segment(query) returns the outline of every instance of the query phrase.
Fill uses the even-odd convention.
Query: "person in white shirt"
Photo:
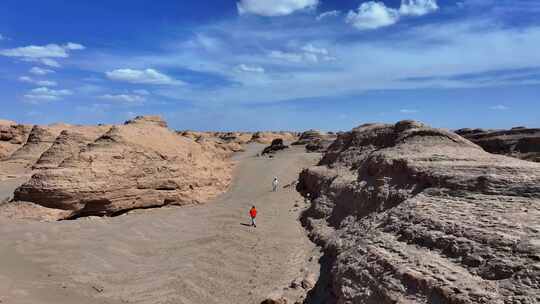
[[[274,192],[276,192],[278,188],[279,184],[279,182],[277,177],[274,177],[272,184],[273,193]]]

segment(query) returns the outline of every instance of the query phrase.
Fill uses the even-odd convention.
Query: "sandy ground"
[[[139,211],[115,218],[86,218],[78,220],[48,223],[0,219],[0,303],[18,304],[65,303],[259,303],[269,294],[280,293],[291,281],[307,272],[318,272],[318,251],[308,239],[298,221],[299,210],[292,205],[302,200],[293,187],[281,188],[296,180],[300,170],[313,164],[319,155],[303,153],[303,147],[294,148],[271,159],[254,157],[262,149],[262,145],[252,145],[243,153],[236,156],[239,162],[231,189],[213,202],[204,205],[178,208],[174,207]],[[258,228],[249,227],[248,211],[253,203],[259,208]],[[273,176],[279,176],[282,182],[277,194],[270,191]]]
[[[19,177],[7,178],[4,180],[0,181],[0,203],[4,202],[3,201],[11,199],[16,188],[28,181],[29,177],[30,176],[26,177]]]

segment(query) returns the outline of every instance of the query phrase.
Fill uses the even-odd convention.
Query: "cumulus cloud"
[[[55,81],[41,80],[37,80],[27,76],[21,76],[20,78],[19,76],[19,81],[37,85],[43,87],[50,87],[57,86],[57,84]]]
[[[32,74],[41,76],[46,75],[51,73],[55,73],[55,71],[49,69],[37,67],[33,67],[28,71]]]
[[[374,1],[365,2],[361,4],[357,11],[350,10],[347,15],[345,21],[360,30],[368,30],[375,29],[392,25],[398,22],[402,16],[422,16],[433,12],[439,9],[438,5],[436,0],[402,0],[399,9],[388,7],[382,2]]]
[[[132,104],[139,104],[143,103],[146,99],[143,97],[138,95],[124,94],[115,94],[117,95],[110,94],[106,94],[99,97],[102,98],[100,99],[118,102],[120,102]]]
[[[428,14],[435,11],[439,9],[438,5],[436,0],[402,0],[402,2],[399,11],[401,15],[405,15],[420,16]]]
[[[237,7],[239,14],[252,14],[266,16],[283,16],[291,14],[299,10],[307,9],[316,7],[319,3],[319,0],[271,0],[273,1],[265,0],[242,0],[239,2],[237,2]]]
[[[24,61],[31,62],[37,62],[52,67],[60,67],[59,62],[55,59],[62,59],[70,57],[70,51],[82,50],[86,48],[80,44],[70,42],[64,45],[53,44],[49,44],[42,46],[31,45],[29,46],[0,50],[0,55],[3,56],[17,58]]]
[[[263,68],[259,66],[252,66],[244,64],[241,64],[236,67],[236,68],[238,71],[243,72],[260,73],[264,73],[265,72],[264,68]]]
[[[66,96],[74,94],[69,90],[64,89],[60,90],[56,90],[45,87],[41,87],[32,90],[24,96],[28,101],[32,103],[36,103],[42,101],[52,101],[59,100]]]
[[[118,69],[112,71],[106,72],[107,77],[112,80],[138,84],[168,85],[185,85],[185,82],[171,78],[171,77],[153,69],[138,70],[132,69]]]
[[[0,55],[11,57],[34,58],[65,58],[69,57],[69,51],[74,50],[80,50],[84,49],[84,46],[74,43],[69,43],[65,45],[50,44],[43,46],[38,46],[32,45],[24,47],[19,47],[17,48],[0,50]]]
[[[339,16],[341,12],[336,10],[332,10],[334,11],[329,11],[322,13],[315,18],[317,19],[315,20],[320,21],[326,18],[335,17]]]
[[[388,7],[382,2],[369,1],[361,4],[357,11],[349,11],[346,17],[346,22],[361,30],[375,29],[395,24],[399,19],[399,11]]]

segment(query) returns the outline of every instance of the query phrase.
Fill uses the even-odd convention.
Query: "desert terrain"
[[[233,303],[259,303],[272,294],[281,295],[293,280],[318,275],[318,249],[308,240],[297,220],[301,207],[293,207],[297,203],[305,204],[292,186],[275,193],[270,192],[272,176],[280,176],[284,185],[296,180],[298,171],[317,162],[317,155],[303,153],[300,148],[289,151],[272,159],[256,157],[263,145],[253,144],[233,159],[239,164],[235,171],[235,179],[227,192],[205,205],[144,210],[110,218],[91,217],[72,221],[47,222],[1,219],[0,232],[2,236],[0,247],[0,299],[5,303],[125,303],[221,303],[225,301]],[[260,215],[257,229],[249,227],[248,209],[254,204],[258,207]]]
[[[395,124],[365,124],[347,132],[327,133],[314,130],[303,132],[214,132],[172,131],[160,117],[148,116],[131,120],[122,125],[74,126],[60,124],[48,126],[23,126],[3,120],[4,155],[0,164],[0,303],[281,303],[360,303],[364,304],[423,303],[537,304],[540,299],[540,166],[531,155],[536,151],[536,129],[506,131],[440,130],[415,121],[402,121]],[[483,143],[493,136],[504,137],[507,150],[490,151]],[[254,205],[258,208],[257,227],[251,227],[248,211]],[[278,191],[272,192],[273,177],[280,178]]]

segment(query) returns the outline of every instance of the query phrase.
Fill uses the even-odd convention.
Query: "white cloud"
[[[504,105],[496,105],[489,108],[492,110],[496,110],[501,111],[507,110],[510,108]]]
[[[79,44],[70,42],[65,45],[51,44],[40,46],[33,45],[9,49],[0,50],[0,55],[9,57],[18,58],[21,60],[29,62],[37,62],[52,67],[61,67],[57,59],[69,58],[71,51],[82,50],[86,48],[84,46]]]
[[[27,76],[21,76],[20,78],[19,76],[19,81],[34,84],[43,87],[50,87],[57,86],[57,84],[55,81],[41,80],[37,80]]]
[[[319,4],[319,0],[270,0],[242,0],[239,2],[237,2],[237,7],[239,14],[253,14],[265,16],[283,16],[291,14],[299,10],[314,8]]]
[[[214,51],[220,49],[222,43],[221,43],[220,39],[207,35],[198,33],[200,34],[195,34],[195,37],[189,40],[182,45],[184,47],[199,49],[200,48],[204,49],[208,51]]]
[[[80,44],[76,43],[68,42],[64,47],[65,49],[72,50],[82,50],[86,49],[86,47]]]
[[[41,75],[46,75],[51,73],[55,73],[55,71],[48,69],[37,67],[33,67],[28,71],[32,74],[37,75],[43,76]]]
[[[143,84],[166,85],[185,85],[185,82],[180,80],[176,80],[156,70],[152,69],[139,70],[131,69],[118,69],[106,73],[107,77],[112,80],[125,82],[137,84]]]
[[[329,11],[322,13],[316,17],[316,20],[319,21],[323,20],[323,19],[331,17],[335,17],[339,16],[341,12],[336,10],[332,10],[334,11]]]
[[[135,89],[137,90],[133,90],[133,92],[134,94],[146,96],[150,95],[152,94],[148,91],[144,89]]]
[[[132,104],[140,104],[146,100],[144,97],[138,95],[122,94],[115,94],[117,95],[110,94],[107,94],[100,96],[101,99],[118,102],[120,102]]]
[[[11,57],[38,58],[65,58],[69,57],[68,50],[79,50],[84,48],[82,45],[69,43],[68,45],[62,46],[55,44],[50,44],[43,46],[39,46],[31,45],[29,46],[10,49],[1,50],[0,55]]]
[[[398,22],[401,16],[422,16],[433,12],[439,9],[436,0],[402,0],[399,10],[388,7],[382,2],[374,1],[365,2],[361,4],[357,11],[350,10],[347,15],[345,21],[360,30],[368,30],[375,29],[392,25]]]
[[[240,64],[240,65],[236,67],[237,70],[243,72],[259,73],[263,73],[265,72],[264,68],[263,68],[259,66],[252,66],[244,64]]]
[[[268,56],[271,58],[294,63],[318,63],[321,61],[334,61],[337,59],[334,57],[329,55],[329,51],[324,48],[317,47],[311,44],[308,44],[300,48],[300,51],[296,52],[271,51]]]
[[[269,53],[269,57],[275,59],[283,60],[291,62],[298,62],[296,63],[302,62],[303,58],[302,54],[296,53],[278,51],[274,50]]]
[[[401,15],[405,15],[420,16],[428,14],[435,11],[439,9],[438,5],[436,0],[402,0],[401,5],[399,11]]]
[[[415,109],[401,109],[400,112],[406,114],[412,114],[419,113],[419,111]]]
[[[53,101],[62,99],[64,96],[68,96],[74,94],[69,90],[64,90],[66,89],[58,90],[50,89],[46,87],[41,87],[32,90],[24,96],[29,102],[33,103],[37,103],[41,101]]]
[[[324,48],[318,48],[312,45],[312,44],[308,44],[303,47],[302,46],[302,50],[308,53],[318,54],[323,55],[328,55],[328,50]]]
[[[388,26],[396,23],[399,19],[399,14],[398,10],[388,7],[382,2],[369,1],[362,3],[356,12],[351,10],[346,17],[346,22],[361,30],[377,29],[378,28]]]
[[[54,67],[57,68],[61,66],[58,62],[58,61],[48,58],[45,58],[41,59],[37,62],[40,62],[45,65],[50,67]]]

